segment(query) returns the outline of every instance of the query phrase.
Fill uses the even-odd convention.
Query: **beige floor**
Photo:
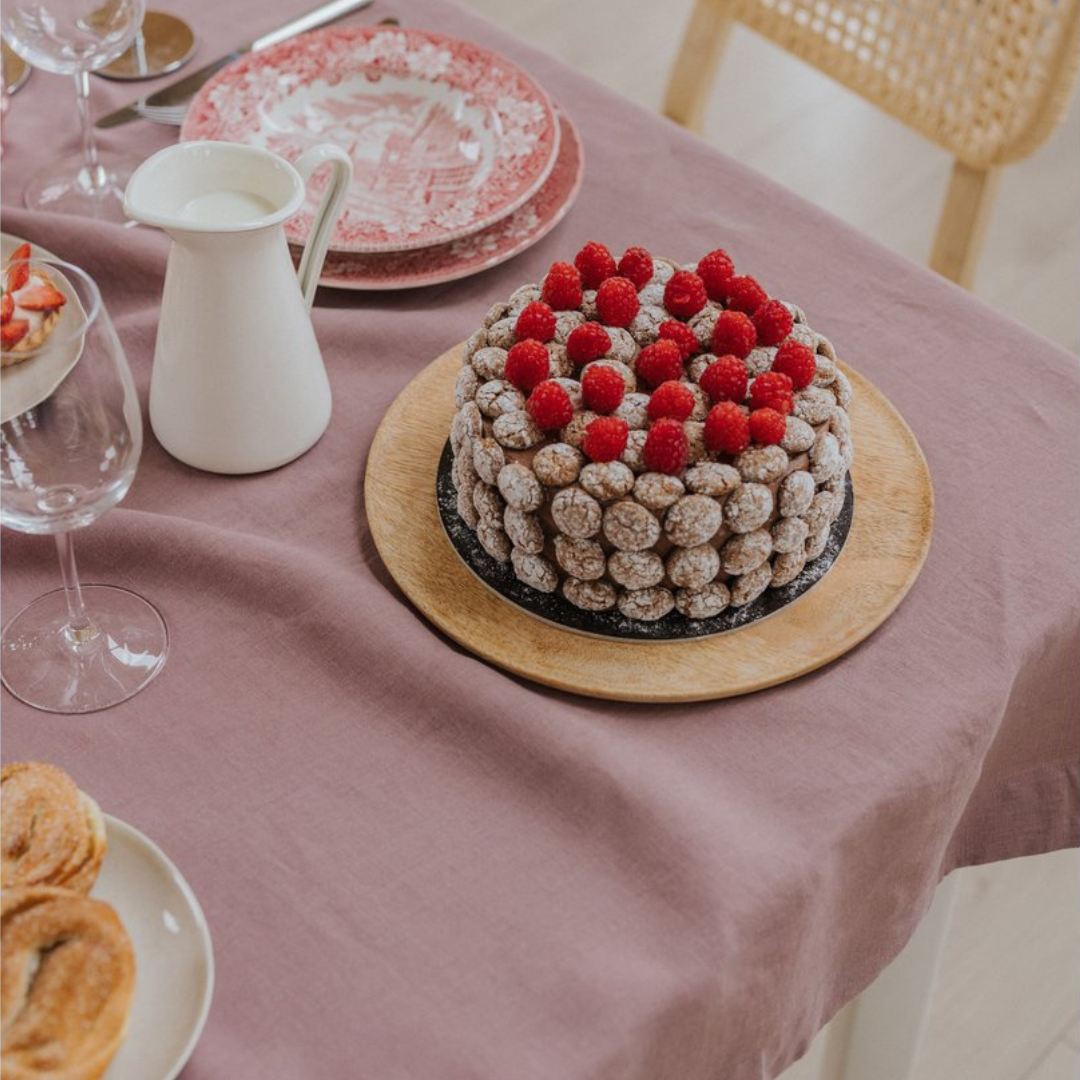
[[[1077,964],[1080,947],[1080,862],[1075,851],[963,871],[953,923],[932,1002],[932,1019],[913,1073],[914,1080],[1075,1080],[1080,1073],[1080,1005]],[[913,259],[925,262],[950,166],[948,156],[803,65],[741,30],[734,34],[712,97],[705,138]],[[976,294],[1072,352],[1080,352],[1080,110],[1076,94],[1065,124],[1036,155],[1006,169],[976,281]],[[683,0],[463,0],[469,6],[649,108],[658,108],[691,1]],[[817,1080],[819,1043],[783,1080]]]
[[[1078,852],[1067,851],[961,871],[953,917],[930,1002],[930,1018],[910,1080],[1075,1080],[1080,1074],[1080,1006],[1077,983],[1077,957],[1080,952]],[[818,1080],[828,1037],[822,1034],[805,1057],[785,1073],[782,1080]],[[876,1080],[871,1075],[854,1080]]]
[[[740,28],[732,35],[706,117],[705,138],[918,262],[926,262],[951,163],[949,156],[818,73]],[[1075,94],[1066,122],[1034,156],[1005,170],[974,289],[980,297],[1075,353],[1080,350],[1080,97]],[[690,7],[688,0],[466,0],[466,4],[647,107],[658,108]]]

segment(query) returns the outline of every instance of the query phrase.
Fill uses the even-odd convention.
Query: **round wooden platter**
[[[423,614],[452,639],[489,662],[543,685],[584,695],[621,701],[662,702],[713,700],[747,693],[785,682],[823,666],[860,643],[892,613],[915,581],[929,550],[933,516],[933,499],[928,467],[912,432],[884,396],[869,382],[844,366],[855,392],[851,416],[856,459],[852,472],[856,499],[853,524],[841,554],[827,574],[802,597],[767,619],[712,637],[670,642],[624,641],[586,637],[535,618],[493,593],[472,574],[453,548],[441,525],[435,495],[435,472],[454,412],[453,387],[462,360],[460,344],[431,363],[404,388],[381,422],[370,451],[365,482],[365,505],[370,528],[381,558],[400,587]]]

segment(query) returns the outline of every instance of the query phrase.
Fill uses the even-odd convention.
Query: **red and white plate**
[[[354,253],[402,251],[445,243],[483,229],[511,213],[537,193],[554,167],[559,148],[559,124],[550,98],[530,76],[501,56],[472,43],[425,31],[379,26],[351,26],[316,30],[240,58],[207,83],[193,101],[181,130],[181,140],[218,139],[260,146],[293,161],[314,143],[334,142],[352,157],[354,178],[330,246],[332,250]],[[297,244],[306,240],[323,179],[317,176],[309,186],[309,202],[286,226],[286,235]]]
[[[411,251],[367,255],[329,252],[320,277],[320,285],[336,288],[358,290],[388,290],[414,288],[449,282],[478,273],[508,260],[535,244],[560,222],[572,205],[581,187],[585,156],[578,135],[569,119],[559,111],[561,133],[558,158],[551,173],[539,191],[521,207],[494,224],[467,236],[444,244]],[[294,256],[299,259],[299,250],[294,248]]]

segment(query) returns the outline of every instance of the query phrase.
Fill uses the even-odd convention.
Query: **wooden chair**
[[[731,26],[737,21],[820,70],[955,155],[954,165],[931,256],[930,267],[967,288],[971,284],[1001,165],[1026,157],[1041,145],[1062,119],[1078,70],[1078,0],[696,0],[669,82],[663,112],[691,130],[699,130],[714,72]]]

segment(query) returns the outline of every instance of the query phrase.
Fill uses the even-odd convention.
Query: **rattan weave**
[[[696,0],[670,75],[664,109],[669,118],[700,131],[710,84],[730,28],[739,22],[821,71],[950,152],[955,160],[929,259],[930,267],[967,288],[972,285],[1001,167],[1031,154],[1062,120],[1080,67],[1079,0]]]
[[[978,168],[1010,162],[1030,154],[1056,126],[1065,108],[1077,65],[1078,0],[697,0],[699,6],[713,7],[717,15],[742,23],[830,76],[943,147],[966,164]]]

